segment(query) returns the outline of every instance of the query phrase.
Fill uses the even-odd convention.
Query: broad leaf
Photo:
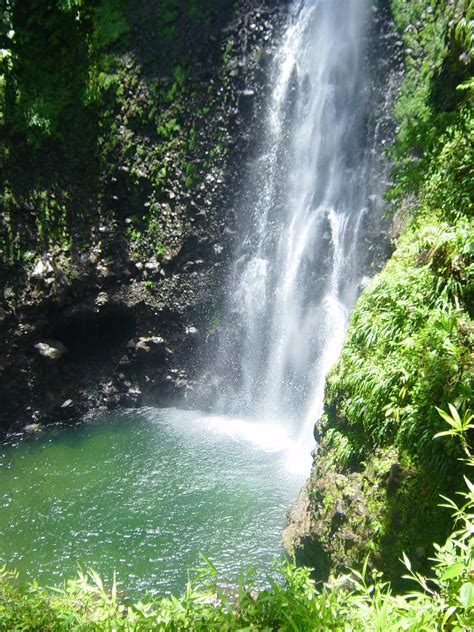
[[[443,581],[457,577],[463,572],[465,567],[464,563],[460,562],[455,562],[448,567],[443,574],[439,580]]]
[[[466,609],[474,604],[474,582],[465,582],[461,587],[459,594],[459,598],[461,602]]]

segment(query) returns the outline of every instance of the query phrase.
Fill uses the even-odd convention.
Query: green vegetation
[[[472,395],[474,244],[473,208],[474,174],[473,146],[474,126],[472,90],[473,32],[473,3],[417,2],[394,0],[392,9],[407,46],[406,75],[396,107],[399,131],[391,156],[395,163],[394,184],[389,194],[396,244],[394,255],[362,295],[354,311],[340,360],[327,379],[325,413],[320,423],[321,444],[309,491],[314,522],[320,526],[319,538],[336,569],[367,556],[395,581],[401,574],[401,551],[407,551],[421,568],[426,564],[427,543],[444,539],[452,526],[449,519],[437,505],[439,494],[450,495],[461,486],[467,466],[457,460],[461,453],[457,442],[433,443],[431,437],[439,431],[441,422],[434,406],[444,409],[453,401],[464,416]],[[342,502],[351,507],[336,528],[332,521],[335,506]]]
[[[220,586],[214,566],[205,558],[206,565],[193,575],[182,598],[168,597],[131,604],[119,597],[114,580],[109,591],[95,572],[80,574],[78,579],[67,581],[62,589],[44,589],[35,584],[28,586],[19,584],[16,575],[0,569],[0,628],[7,630],[266,630],[295,630],[299,631],[328,630],[449,630],[462,632],[474,624],[474,485],[466,479],[468,490],[462,494],[464,502],[460,508],[449,500],[447,506],[454,510],[455,530],[443,546],[436,546],[430,578],[414,571],[408,556],[402,555],[408,578],[417,588],[403,595],[393,596],[390,586],[377,571],[369,572],[366,561],[361,572],[353,571],[322,587],[316,587],[309,570],[286,563],[279,566],[280,580],[271,579],[267,588],[259,588],[253,583],[251,575],[241,578],[240,585],[234,588]],[[459,440],[467,462],[474,466],[474,461],[468,444],[467,433],[474,429],[471,414],[461,419],[452,405],[449,412],[439,411],[449,425],[449,430],[440,432],[438,436],[449,435]]]
[[[106,226],[124,255],[144,260],[154,255],[156,249],[179,250],[176,242],[182,230],[178,194],[198,184],[201,172],[226,157],[222,142],[212,156],[204,155],[203,129],[222,104],[206,84],[203,90],[198,65],[211,54],[220,57],[220,24],[226,9],[222,2],[185,0],[161,2],[150,16],[150,4],[142,0],[133,6],[123,0],[38,0],[28,4],[10,0],[0,13],[0,167],[3,171],[0,192],[0,260],[6,284],[13,272],[23,274],[35,264],[33,254],[67,252],[73,267],[87,249],[108,243],[101,238],[99,227]],[[128,218],[132,218],[133,230],[132,249],[129,245]]]

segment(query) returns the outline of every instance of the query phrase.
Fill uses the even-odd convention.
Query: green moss
[[[193,189],[202,171],[225,158],[223,139],[209,160],[203,161],[203,144],[197,140],[206,118],[213,117],[220,104],[213,91],[203,90],[194,69],[203,56],[209,56],[209,48],[204,47],[225,14],[225,5],[209,0],[202,4],[191,0],[161,3],[156,18],[159,30],[149,15],[149,3],[139,1],[132,10],[123,0],[58,1],[35,0],[34,7],[12,1],[0,16],[7,36],[0,41],[0,128],[4,140],[0,152],[3,181],[1,190],[0,259],[6,272],[16,269],[22,273],[24,254],[31,250],[40,254],[52,247],[71,248],[77,255],[98,242],[100,225],[112,226],[117,245],[141,259],[153,256],[160,247],[169,249],[171,218],[165,221],[161,210],[171,194]],[[167,43],[160,39],[160,26],[173,28],[176,38]],[[133,217],[133,236],[128,233],[126,218]],[[180,231],[180,220],[177,216],[173,231]],[[139,38],[130,38],[130,31],[142,33]]]

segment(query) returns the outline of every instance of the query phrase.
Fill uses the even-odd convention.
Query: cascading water
[[[371,177],[374,158],[367,136],[368,78],[364,69],[364,44],[368,13],[367,0],[296,0],[291,7],[287,25],[273,68],[272,90],[262,133],[262,149],[250,169],[251,175],[240,204],[239,230],[242,238],[235,255],[224,316],[224,325],[217,364],[222,381],[218,405],[221,410],[290,424],[308,444],[314,422],[321,413],[325,375],[339,355],[350,312],[358,293],[365,257],[361,250],[364,224],[369,221],[369,195],[374,192]]]

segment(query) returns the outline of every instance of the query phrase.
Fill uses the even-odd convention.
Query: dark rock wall
[[[115,55],[114,71],[120,86],[105,118],[108,128],[96,141],[104,145],[103,164],[93,176],[69,178],[67,159],[62,174],[58,159],[62,150],[51,141],[35,163],[36,179],[30,183],[23,172],[20,183],[15,175],[22,156],[10,158],[5,188],[17,191],[13,196],[2,195],[2,218],[17,228],[16,243],[25,244],[26,256],[5,260],[2,276],[0,362],[0,430],[13,430],[31,423],[75,419],[90,408],[185,403],[192,399],[194,381],[212,351],[213,335],[218,323],[222,281],[235,233],[233,202],[247,154],[258,131],[258,114],[267,89],[265,68],[271,56],[272,32],[280,26],[285,3],[243,1],[237,7],[224,3],[203,24],[200,32],[192,32],[183,16],[179,41],[167,47],[169,59],[162,61],[165,43],[152,22],[161,3],[142,0],[128,16],[131,36]],[[53,240],[31,244],[26,235],[34,233],[39,208],[36,196],[37,176],[43,182],[43,196],[49,203],[59,197],[66,213],[75,218],[66,245]],[[161,93],[168,89],[176,92],[166,101]],[[31,205],[29,220],[17,223]],[[50,353],[40,353],[38,342],[48,346]],[[84,209],[78,220],[77,205]],[[186,79],[179,77],[184,67]]]

